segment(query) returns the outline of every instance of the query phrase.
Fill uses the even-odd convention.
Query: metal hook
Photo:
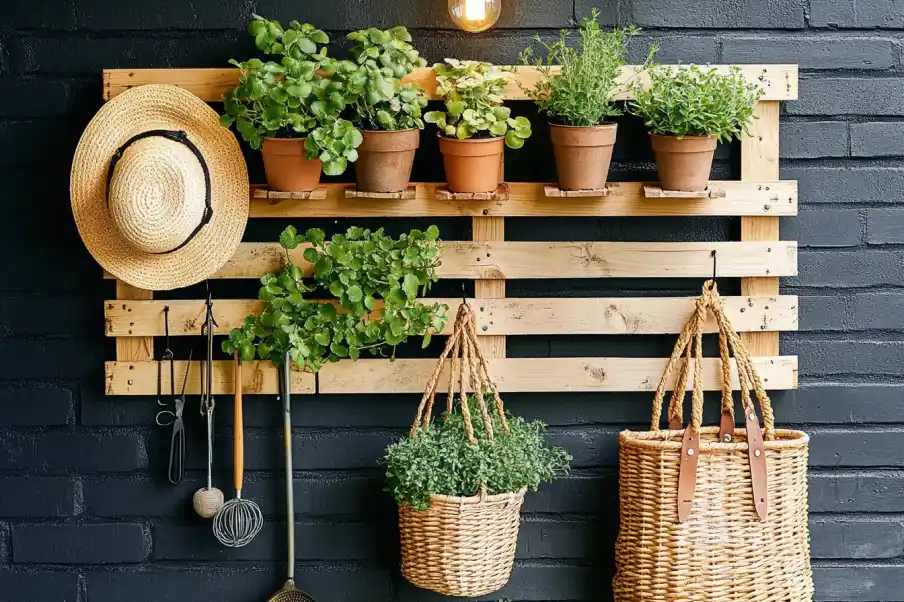
[[[467,300],[466,293],[465,284],[463,281],[461,284],[462,300],[462,304],[467,304]]]
[[[717,252],[715,249],[711,251],[711,256],[713,259],[713,274],[712,279],[714,283],[717,277]]]

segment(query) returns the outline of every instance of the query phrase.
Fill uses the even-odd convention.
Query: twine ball
[[[213,518],[224,505],[224,495],[222,491],[216,488],[201,488],[193,495],[193,504],[195,511],[200,517],[208,519]]]

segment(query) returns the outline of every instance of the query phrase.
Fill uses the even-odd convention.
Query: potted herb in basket
[[[357,188],[366,192],[397,192],[407,188],[416,151],[424,124],[421,114],[427,103],[426,93],[415,83],[403,84],[401,80],[416,68],[425,66],[425,62],[411,44],[411,37],[406,28],[399,26],[385,31],[374,28],[350,33],[347,38],[354,42],[350,52],[358,68],[345,76],[348,92],[354,99],[349,108],[363,136],[363,141],[358,149],[359,157],[355,165]]]
[[[594,9],[591,16],[581,19],[579,30],[580,41],[577,47],[568,46],[570,32],[563,30],[556,43],[545,43],[538,35],[534,42],[545,51],[546,56],[533,59],[533,47],[526,48],[519,57],[523,65],[534,65],[540,70],[541,78],[533,88],[524,89],[550,121],[550,132],[556,163],[559,187],[564,190],[596,190],[605,188],[616,135],[617,124],[608,120],[623,113],[615,102],[616,87],[627,57],[629,39],[640,32],[636,27],[618,28],[608,32],[602,31],[598,22],[599,11]]]
[[[227,353],[238,352],[243,360],[270,359],[278,367],[287,353],[298,369],[316,372],[327,362],[348,358],[356,360],[364,350],[376,355],[388,346],[394,358],[396,346],[413,336],[423,336],[425,348],[433,333],[444,329],[446,306],[418,300],[437,279],[436,268],[439,264],[438,229],[433,225],[425,231],[415,230],[396,239],[386,236],[381,228],[376,231],[355,227],[328,240],[322,230],[310,229],[303,235],[290,225],[282,232],[279,241],[286,254],[286,264],[279,273],[268,273],[262,277],[259,298],[264,302],[261,313],[247,317],[242,327],[233,329],[221,348]],[[289,251],[307,243],[303,253],[304,260],[313,265],[313,279],[306,282],[303,270],[292,262]],[[306,298],[307,294],[319,288],[333,296],[331,301]]]
[[[503,96],[508,70],[483,62],[448,59],[434,66],[437,78],[437,93],[443,97],[446,110],[426,112],[425,121],[438,125],[440,149],[443,155],[446,176],[450,191],[468,193],[495,191],[500,182],[501,163],[505,145],[514,149],[521,148],[531,133],[530,121],[524,117],[511,118],[511,109],[503,105]]]
[[[476,335],[473,311],[468,304],[461,304],[448,341],[428,382],[409,435],[388,447],[384,462],[386,466],[386,487],[399,505],[403,576],[417,586],[451,596],[479,597],[497,590],[508,581],[514,560],[521,506],[526,491],[569,471],[571,458],[563,448],[548,447],[544,439],[545,424],[529,422],[506,411],[498,391],[492,381]],[[439,421],[432,421],[432,409],[442,371],[452,369],[449,395],[455,397],[454,385],[459,384],[457,399],[447,399],[447,410]]]
[[[702,191],[707,187],[717,142],[725,142],[746,134],[762,89],[746,80],[740,68],[734,67],[725,73],[692,65],[688,67],[657,66],[650,68],[650,85],[646,86],[639,82],[633,85],[635,99],[630,106],[630,111],[644,119],[649,130],[661,186],[664,190],[691,191]]]
[[[357,160],[357,148],[361,142],[361,134],[350,121],[340,118],[349,100],[341,81],[332,81],[331,76],[337,72],[355,68],[327,57],[325,48],[318,49],[317,45],[329,43],[328,35],[312,26],[294,21],[286,31],[278,23],[256,16],[248,28],[258,48],[268,54],[282,56],[279,62],[252,59],[244,62],[229,61],[241,70],[239,85],[224,95],[225,114],[220,119],[225,128],[233,125],[253,149],[261,149],[269,186],[276,191],[312,191],[319,183],[321,170],[328,175],[338,175],[344,172],[348,163]]]

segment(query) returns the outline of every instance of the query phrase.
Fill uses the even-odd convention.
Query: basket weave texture
[[[619,602],[693,601],[722,602],[800,602],[813,600],[813,589],[808,530],[807,478],[808,435],[799,431],[775,429],[771,404],[744,346],[726,318],[715,284],[707,281],[693,316],[679,338],[655,395],[651,431],[639,432],[626,431],[620,434],[620,530],[616,547],[616,574],[613,585],[614,599]],[[702,427],[702,329],[710,310],[719,326],[720,352],[723,364],[722,427]],[[691,492],[692,506],[686,518],[679,517],[679,476],[687,457],[689,436],[700,438],[692,454],[697,456],[696,482]],[[746,422],[758,430],[748,441],[748,429],[734,429],[730,350],[734,352]],[[752,466],[762,453],[765,457],[765,495],[760,496],[761,509],[755,507]],[[668,411],[670,430],[661,430],[660,421],[664,393],[672,371],[682,363]],[[686,429],[680,429],[685,388],[693,371],[691,420]],[[750,389],[756,392],[765,426],[760,430]]]
[[[520,522],[520,511],[526,490],[489,495],[483,487],[476,495],[469,497],[432,495],[428,509],[418,511],[406,503],[399,506],[399,520],[403,576],[416,586],[449,596],[478,597],[497,591],[508,582],[514,561]],[[490,393],[495,403],[495,409],[504,430],[509,431],[502,400],[491,379],[477,339],[474,315],[468,304],[463,302],[459,309],[453,330],[425,390],[410,434],[413,438],[430,422],[438,383],[444,368],[449,367],[449,387],[446,410],[451,412],[457,384],[460,397],[460,404],[469,444],[477,445],[467,401],[468,383],[477,398],[483,424],[489,439],[493,439],[493,428],[482,392]]]

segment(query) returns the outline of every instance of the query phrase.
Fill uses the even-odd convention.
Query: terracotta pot
[[[309,160],[305,156],[304,148],[305,138],[273,138],[265,137],[261,148],[268,185],[272,190],[287,192],[310,191],[318,187],[322,168],[322,161],[318,159]]]
[[[469,139],[465,140],[439,135],[439,144],[443,157],[446,176],[449,189],[453,192],[470,193],[495,191],[500,184],[502,160],[504,152],[504,137],[480,139]]]
[[[717,139],[713,137],[686,136],[680,140],[674,136],[651,134],[652,147],[655,155],[660,184],[663,190],[690,191],[702,191],[707,187],[711,171],[714,153],[717,145]]]
[[[553,146],[560,190],[592,190],[601,189],[605,187],[616,137],[617,123],[605,123],[597,126],[582,127],[550,124],[550,135]]]
[[[407,189],[416,151],[419,145],[420,133],[419,129],[406,129],[397,131],[362,131],[363,140],[358,149],[359,157],[355,164],[356,179],[358,190],[366,192],[397,192]]]

